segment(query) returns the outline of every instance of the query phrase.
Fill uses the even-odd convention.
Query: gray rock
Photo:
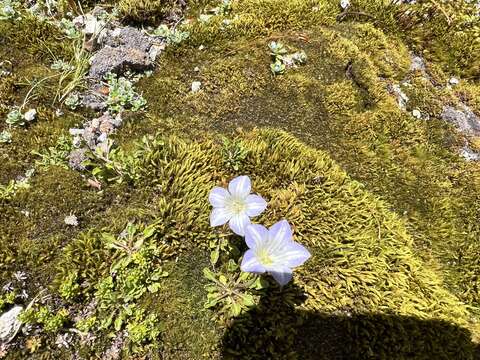
[[[165,45],[163,44],[153,44],[149,51],[149,56],[151,61],[154,62],[162,51],[165,49]]]
[[[480,161],[480,153],[473,151],[467,144],[465,147],[461,149],[460,154],[463,157],[468,161]]]
[[[107,106],[102,98],[91,93],[85,93],[80,96],[80,101],[84,107],[88,108],[95,111],[101,111],[105,110]]]
[[[98,136],[97,131],[98,130],[91,126],[87,123],[83,135],[83,139],[86,144],[89,148],[94,148],[97,142],[97,138]]]
[[[448,105],[444,107],[441,116],[442,119],[451,123],[457,127],[463,133],[472,135],[476,136],[480,136],[480,118],[467,106],[462,104],[457,108]]]
[[[82,31],[85,35],[90,36],[97,34],[99,34],[101,30],[106,26],[105,22],[96,18],[96,17],[91,14],[82,15],[78,16],[72,20],[76,28]]]
[[[405,93],[402,90],[400,86],[395,84],[396,85],[391,86],[390,90],[395,96],[400,109],[402,110],[406,110],[406,106],[409,100],[409,99]]]
[[[15,336],[19,330],[22,324],[18,318],[19,315],[24,308],[21,306],[14,306],[8,311],[4,313],[0,316],[0,343],[9,343]]]
[[[413,55],[411,59],[411,65],[410,70],[413,71],[419,71],[423,73],[426,71],[426,68],[424,60],[422,57],[415,55]]]
[[[85,170],[85,168],[82,163],[87,159],[86,152],[86,148],[81,148],[83,149],[76,149],[70,152],[69,157],[68,156],[69,161],[69,165],[73,170],[77,170],[81,171]]]
[[[143,71],[154,68],[148,53],[138,49],[124,46],[116,47],[106,46],[97,52],[91,60],[91,67],[88,75],[94,78],[101,79],[109,72],[120,74],[124,73],[128,69],[136,71]]]
[[[139,30],[128,25],[127,27],[117,28],[113,30],[105,31],[100,35],[98,41],[103,48],[98,51],[91,60],[91,66],[89,75],[94,78],[100,79],[109,72],[120,74],[124,72],[128,69],[136,71],[144,71],[153,68],[153,61],[162,49],[157,47],[151,54],[150,51],[154,45],[154,40]]]
[[[112,47],[120,47],[124,46],[130,48],[136,49],[142,52],[148,52],[153,44],[153,40],[148,36],[139,30],[135,28],[128,26],[129,27],[119,28],[109,32],[108,36],[105,40],[105,45]]]

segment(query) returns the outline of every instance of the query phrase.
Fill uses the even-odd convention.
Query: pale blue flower
[[[249,248],[244,255],[241,265],[241,270],[245,272],[256,273],[258,274],[267,272],[271,274],[278,283],[282,286],[288,283],[292,278],[292,272],[293,268],[302,265],[311,255],[309,251],[303,246],[293,241],[291,228],[286,219],[278,222],[268,229],[261,225],[253,224],[247,227],[245,233],[245,237],[246,243]]]
[[[251,182],[248,176],[239,176],[232,180],[228,186],[228,190],[220,187],[215,187],[210,193],[209,200],[213,208],[210,218],[210,222],[211,226],[219,226],[228,223],[232,231],[239,235],[244,236],[246,227],[250,224],[250,218],[259,215],[265,210],[267,203],[261,196],[250,194],[251,190]]]

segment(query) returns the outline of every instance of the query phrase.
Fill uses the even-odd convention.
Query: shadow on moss
[[[224,334],[221,345],[222,359],[291,359],[316,360],[377,359],[416,359],[457,360],[478,359],[480,355],[480,346],[471,341],[471,332],[446,321],[434,319],[427,320],[412,316],[404,316],[392,314],[370,313],[351,314],[347,311],[336,313],[328,313],[302,310],[294,307],[305,300],[304,292],[299,286],[291,285],[281,290],[277,288],[268,291],[256,307],[233,321]]]

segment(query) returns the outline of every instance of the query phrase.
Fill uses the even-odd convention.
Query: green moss
[[[127,21],[150,23],[156,23],[164,18],[171,13],[175,11],[180,12],[180,7],[176,0],[120,0],[117,5],[120,15]]]
[[[451,93],[440,90],[417,76],[409,76],[411,85],[404,88],[410,97],[409,110],[417,108],[432,118],[428,122],[416,119],[401,112],[386,91],[387,82],[377,79],[378,76],[390,76],[394,79],[403,78],[410,61],[403,46],[390,46],[391,38],[380,34],[369,25],[343,25],[338,29],[317,29],[306,33],[307,44],[288,33],[277,38],[306,51],[309,60],[306,66],[275,78],[268,73],[266,51],[261,41],[229,43],[228,49],[224,49],[220,40],[217,47],[198,53],[185,48],[177,51],[181,57],[167,55],[162,61],[160,74],[141,83],[150,104],[150,124],[161,123],[165,116],[180,119],[176,129],[189,130],[190,115],[195,117],[194,129],[209,127],[228,132],[239,126],[276,126],[288,130],[332,154],[352,175],[364,182],[369,189],[388,200],[398,212],[405,212],[416,232],[420,232],[418,246],[423,249],[426,241],[443,265],[452,286],[462,277],[461,267],[449,260],[458,250],[444,246],[446,237],[451,245],[460,237],[468,242],[466,234],[461,235],[464,222],[473,225],[476,221],[475,202],[478,183],[475,176],[475,165],[464,164],[454,153],[463,144],[451,127],[437,119],[442,109],[442,102],[456,102]],[[224,63],[230,66],[221,68],[228,74],[220,82],[218,74],[208,71],[208,64],[213,62],[217,67]],[[189,83],[200,79],[205,86],[200,94],[189,95]],[[444,73],[429,64],[429,72],[435,82],[445,83]],[[428,224],[441,222],[445,217],[452,218],[444,232],[436,232],[437,227]],[[444,179],[446,173],[453,179],[451,186],[446,186]],[[460,173],[464,174],[465,180],[470,186],[459,184]],[[199,75],[190,69],[198,65],[202,69]],[[470,281],[460,280],[463,288],[469,288]],[[462,207],[469,215],[457,213]],[[256,75],[252,82],[249,76],[253,71]],[[373,33],[371,42],[365,34]],[[171,92],[172,85],[181,91]],[[219,58],[219,52],[228,56]]]
[[[402,80],[408,71],[410,66],[410,56],[407,48],[400,39],[396,39],[392,36],[388,37],[380,30],[371,24],[350,24],[341,26],[339,29],[347,38],[357,45],[360,51],[366,53],[373,62],[378,72],[378,76],[385,78],[390,78]]]
[[[228,25],[224,24],[222,16],[215,17],[206,23],[199,22],[193,24],[190,38],[188,42],[194,46],[216,44],[225,39],[236,40],[241,38],[252,39],[262,36],[277,35],[282,36],[283,33],[293,33],[302,31],[312,26],[325,25],[332,25],[338,4],[331,1],[326,2],[317,0],[307,1],[293,0],[289,1],[271,0],[254,1],[250,0],[233,1],[231,16],[227,17],[231,20]]]
[[[21,61],[26,54],[37,57],[35,59],[45,59],[50,57],[52,53],[61,58],[67,58],[71,56],[73,50],[70,41],[65,41],[65,36],[58,27],[47,21],[39,18],[27,12],[22,12],[22,16],[20,20],[12,21],[4,21],[0,22],[0,30],[3,35],[2,41],[0,44],[1,47],[7,47],[22,52],[22,57],[15,58],[15,61]]]
[[[467,105],[471,107],[474,112],[478,114],[480,113],[480,85],[476,82],[466,81],[462,81],[457,88],[454,89],[457,96],[464,101]]]
[[[244,134],[237,139],[248,155],[240,160],[243,172],[249,174],[255,186],[255,191],[262,194],[269,202],[268,210],[257,220],[268,225],[275,219],[288,218],[295,228],[296,240],[306,245],[312,253],[312,259],[296,273],[295,284],[310,295],[298,309],[331,313],[340,309],[358,314],[376,313],[412,316],[421,319],[441,319],[466,327],[470,326],[471,316],[465,306],[443,286],[441,274],[435,267],[425,267],[421,259],[415,255],[413,238],[409,234],[404,222],[383,203],[364,190],[360,184],[352,180],[324,153],[307,147],[291,136],[279,131],[264,130]],[[235,174],[224,170],[221,145],[208,140],[192,142],[172,137],[155,137],[131,150],[140,155],[135,166],[140,176],[134,185],[151,194],[156,189],[163,189],[145,204],[145,221],[151,224],[148,234],[157,244],[165,247],[163,254],[168,258],[171,251],[182,260],[180,267],[171,263],[165,267],[174,277],[160,281],[160,296],[149,294],[140,297],[137,309],[148,309],[148,313],[162,320],[173,316],[172,328],[164,330],[166,352],[172,354],[197,354],[208,350],[205,346],[215,344],[216,332],[204,310],[197,305],[205,292],[196,282],[202,283],[200,272],[206,260],[190,262],[192,248],[205,249],[210,241],[217,241],[229,234],[226,229],[211,230],[208,220],[209,207],[205,200],[212,186],[225,183]],[[91,271],[97,275],[104,274],[98,281],[102,284],[108,276],[94,264],[110,263],[117,260],[87,251],[77,262],[63,262],[67,268],[76,267],[80,271]],[[188,349],[172,352],[175,345],[191,331],[181,332],[190,325],[193,331],[205,332],[210,340],[199,343],[187,341]],[[89,288],[94,280],[91,276],[79,278],[81,288]],[[73,247],[67,246],[65,250],[65,260],[74,258]],[[171,303],[165,308],[165,300],[182,299]],[[66,279],[70,277],[66,271],[58,274]],[[206,259],[201,250],[195,258]],[[190,317],[201,320],[191,324]],[[82,237],[74,243],[83,244]],[[91,247],[75,245],[77,249]],[[85,240],[93,235],[86,234]]]
[[[476,14],[478,10],[473,3],[461,1],[444,2],[432,1],[421,2],[413,5],[409,4],[395,6],[380,0],[358,0],[347,14],[347,18],[368,21],[374,20],[378,26],[383,27],[393,33],[401,34],[405,42],[418,51],[422,52],[430,60],[437,62],[445,71],[461,74],[467,77],[479,77],[479,68],[480,24]],[[358,16],[359,12],[368,14],[366,16]]]
[[[446,84],[446,71],[469,70],[461,61],[475,58],[463,55],[457,45],[428,43],[438,28],[420,34],[391,7],[385,9],[384,2],[352,2],[352,12],[343,18],[352,22],[334,23],[339,10],[338,1],[240,1],[234,2],[231,16],[215,16],[209,22],[192,24],[190,40],[178,47],[170,47],[161,57],[157,73],[137,85],[149,104],[146,113],[129,115],[115,139],[124,153],[114,160],[128,163],[128,171],[134,174],[129,184],[107,185],[100,192],[87,186],[84,175],[57,166],[38,169],[31,186],[0,205],[0,276],[8,280],[14,271],[23,269],[38,280],[27,288],[32,295],[42,286],[59,295],[51,303],[53,313],[66,306],[74,318],[88,308],[93,299],[104,300],[98,288],[109,276],[119,254],[106,247],[101,232],[118,236],[130,221],[152,230],[151,241],[164,252],[165,258],[149,261],[149,266],[161,265],[170,274],[158,282],[157,293],[143,292],[134,302],[138,310],[119,325],[120,331],[128,329],[134,336],[123,345],[125,358],[139,352],[154,358],[212,358],[240,352],[275,358],[305,354],[309,341],[298,349],[298,333],[331,355],[338,346],[358,353],[344,355],[362,359],[368,354],[410,354],[421,337],[438,358],[472,358],[471,335],[477,340],[480,333],[475,323],[479,301],[478,254],[480,188],[479,165],[465,162],[455,153],[464,144],[451,126],[438,119],[443,102],[455,103],[457,96],[478,111],[476,81],[463,81],[451,91],[441,90],[436,85]],[[241,172],[251,176],[255,189],[269,200],[269,210],[257,220],[267,225],[286,217],[294,224],[296,239],[310,248],[314,257],[296,273],[294,284],[280,292],[272,283],[253,309],[234,320],[223,318],[222,312],[202,309],[206,294],[201,269],[208,265],[210,246],[226,239],[237,246],[245,246],[227,230],[209,228],[207,194],[214,185],[223,185]],[[49,25],[27,17],[19,23],[0,24],[9,40],[0,44],[0,54],[15,57],[15,76],[0,78],[0,116],[12,105],[21,103],[32,82],[51,74],[49,48],[67,59],[72,54]],[[38,120],[25,130],[13,130],[13,143],[1,146],[2,163],[0,178],[2,185],[24,173],[37,159],[30,151],[42,151],[53,145],[68,129],[86,120],[81,114],[55,118],[50,107],[56,83],[42,83],[30,104],[40,110]],[[267,43],[278,39],[291,48],[306,51],[308,64],[272,77]],[[101,356],[112,344],[113,329],[96,327],[107,318],[104,310],[78,326],[100,335],[92,347],[80,349],[84,357]],[[410,61],[405,42],[432,52],[426,57],[440,61],[427,66],[435,87],[416,74],[407,74]],[[395,99],[387,92],[387,86],[407,76],[408,111],[418,108],[431,119],[426,122],[398,109]],[[40,333],[44,347],[37,354],[69,359],[69,350],[54,350],[55,336]],[[125,16],[161,18],[160,8],[139,3],[138,13],[125,2]],[[115,282],[129,277],[120,273],[114,281],[113,294],[124,300],[127,290]],[[68,227],[62,220],[72,212],[79,216],[80,227]],[[374,25],[363,22],[369,18],[354,11],[376,12]],[[438,60],[440,45],[457,49]],[[237,136],[226,145],[217,134],[231,135],[237,129]],[[193,81],[202,81],[202,90],[194,94],[189,90]],[[127,266],[130,276],[144,266],[134,262]],[[287,130],[291,135],[274,130],[248,130],[255,127],[273,127]],[[155,132],[159,133],[142,144],[135,142],[143,135]],[[150,270],[135,278],[149,283]],[[428,19],[427,28],[445,19]],[[255,344],[245,339],[245,334],[254,334]],[[10,358],[25,358],[21,349]],[[223,272],[223,257],[215,271]],[[319,331],[327,327],[334,335]],[[239,255],[227,255],[237,262]],[[293,134],[311,146],[300,143]],[[422,38],[406,40],[416,34]]]

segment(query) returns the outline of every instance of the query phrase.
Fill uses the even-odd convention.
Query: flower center
[[[258,261],[264,266],[268,266],[273,264],[273,261],[270,255],[266,249],[258,249],[257,254],[256,253]]]
[[[246,203],[244,199],[234,198],[231,201],[230,207],[233,213],[238,214],[240,214],[246,211]]]

